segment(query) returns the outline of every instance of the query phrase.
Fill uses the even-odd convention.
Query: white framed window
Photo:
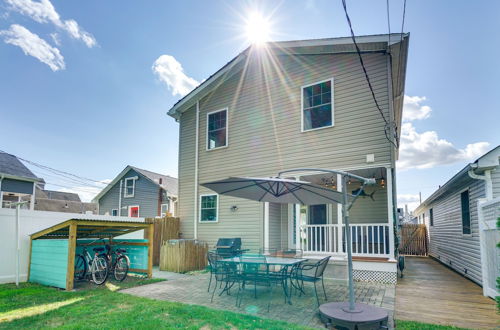
[[[200,207],[199,222],[218,222],[218,211],[219,205],[218,201],[219,201],[218,195],[214,194],[207,194],[205,195],[200,195]]]
[[[135,193],[135,183],[137,178],[135,177],[125,178],[124,193],[124,198],[133,197],[134,197]]]
[[[304,86],[301,89],[301,106],[302,128],[302,132],[307,131],[330,127],[334,126],[333,84],[334,80],[332,78],[327,80]]]
[[[470,235],[472,234],[471,225],[470,204],[469,191],[468,189],[466,190],[461,192],[460,196],[461,204],[461,213],[462,227],[462,231],[463,235]]]
[[[226,108],[224,109],[215,111],[207,113],[207,144],[206,146],[207,150],[211,150],[220,148],[227,147],[228,143],[228,109]]]
[[[118,209],[112,209],[111,211],[111,215],[114,216],[118,216]]]
[[[161,204],[161,208],[160,215],[161,217],[165,217],[169,211],[169,204],[167,203],[165,204]]]

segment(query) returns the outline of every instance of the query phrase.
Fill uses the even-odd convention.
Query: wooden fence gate
[[[399,247],[399,252],[401,255],[422,256],[428,256],[428,240],[427,229],[425,224],[402,224],[400,234],[401,241]]]
[[[173,239],[178,239],[180,231],[180,223],[179,218],[171,217],[167,217],[163,218],[147,218],[144,220],[148,223],[154,223],[153,251],[153,265],[159,265],[160,259],[160,250],[162,245],[167,241]],[[147,237],[147,230],[145,230],[145,237]]]

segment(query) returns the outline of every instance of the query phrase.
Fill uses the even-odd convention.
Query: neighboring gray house
[[[24,205],[23,208],[34,209],[35,201],[35,183],[43,181],[34,174],[15,156],[4,152],[0,152],[0,208],[10,208],[15,206],[11,203],[23,201],[29,201],[29,205]]]
[[[500,215],[500,145],[464,168],[443,185],[413,211],[421,223],[425,223],[429,233],[429,254],[468,278],[483,286],[486,294],[491,295],[486,292],[489,287],[495,288],[495,284],[487,283],[489,279],[495,283],[496,278],[499,274],[499,252],[495,245],[500,240],[495,221]],[[488,276],[489,271],[493,272]]]
[[[128,166],[92,200],[98,204],[98,213],[116,216],[143,217],[154,217],[170,215],[176,216],[177,192],[177,179],[170,176],[156,173],[130,166]]]
[[[296,168],[320,168],[351,171],[359,175],[377,178],[377,185],[366,190],[374,196],[360,198],[352,209],[354,265],[356,277],[396,281],[396,265],[394,261],[394,225],[396,221],[395,165],[398,155],[393,127],[400,134],[409,34],[393,34],[355,37],[381,110],[375,104],[351,37],[266,43],[263,47],[249,47],[174,105],[167,113],[180,123],[179,162],[179,213],[182,237],[202,239],[213,246],[219,237],[241,237],[244,247],[249,249],[272,248],[280,249],[299,248],[311,259],[331,254],[334,260],[345,260],[345,245],[339,205],[302,206],[261,203],[215,194],[199,184],[233,176],[265,177],[274,176],[281,170]],[[337,176],[306,172],[297,174],[293,177],[339,189]],[[349,186],[350,193],[360,186],[353,182]]]
[[[97,214],[97,203],[90,203],[82,202],[78,194],[74,193],[49,190],[44,189],[44,184],[37,184],[35,195],[35,205],[34,209],[41,211],[64,212],[68,213]]]

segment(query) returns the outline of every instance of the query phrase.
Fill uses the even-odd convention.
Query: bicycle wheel
[[[123,281],[127,276],[129,268],[129,265],[127,257],[122,255],[116,261],[114,269],[114,278],[118,281]]]
[[[107,260],[101,257],[97,257],[93,259],[91,269],[92,278],[94,283],[98,285],[100,285],[104,283],[108,277],[109,269]]]
[[[80,280],[84,279],[87,272],[87,265],[85,260],[83,256],[78,254],[75,258],[74,278],[76,280]]]

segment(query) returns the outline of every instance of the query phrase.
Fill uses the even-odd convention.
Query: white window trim
[[[120,215],[118,213],[118,209],[111,209],[111,214],[113,217],[113,211],[116,211],[116,216]]]
[[[140,217],[140,205],[129,205],[128,208],[128,217],[131,217],[131,209],[135,207],[139,208],[138,209],[138,217]]]
[[[303,133],[313,131],[334,127],[335,122],[334,121],[334,112],[335,114],[334,107],[334,79],[332,76],[332,78],[316,82],[306,85],[301,86],[301,95],[300,99],[301,103],[301,132]],[[309,129],[305,130],[304,127],[304,111],[303,92],[305,88],[326,82],[327,82],[330,81],[331,83],[331,116],[332,124],[328,126],[324,126],[322,127]]]
[[[199,207],[198,222],[201,223],[218,223],[219,221],[219,210],[220,196],[217,194],[200,194],[199,197]],[[206,196],[217,196],[216,216],[216,221],[202,221],[201,219],[202,207],[202,197]]]
[[[135,190],[136,180],[139,178],[137,177],[128,177],[130,178],[125,178],[124,191],[124,196],[122,197],[127,198],[134,197],[135,195]],[[132,190],[133,190],[132,194],[127,194],[127,181],[128,181],[131,180],[133,181]]]
[[[459,191],[459,195],[458,197],[460,204],[460,225],[461,233],[462,237],[471,237],[473,236],[472,223],[471,196],[471,191],[470,186]],[[466,191],[468,191],[469,203],[469,220],[470,232],[469,234],[465,233],[464,234],[463,227],[462,211],[461,198],[461,194]]]
[[[228,129],[229,125],[229,112],[227,107],[225,108],[213,111],[207,113],[206,118],[206,136],[205,147],[206,151],[210,151],[222,149],[228,147],[229,137]],[[223,112],[221,111],[226,111],[226,138],[225,145],[213,148],[209,148],[208,144],[209,138],[209,115],[220,112]]]
[[[164,203],[160,204],[160,216],[162,217],[166,216],[166,215],[169,211],[169,203]],[[165,215],[163,215],[162,209],[165,204],[167,208],[167,209],[165,213]]]

